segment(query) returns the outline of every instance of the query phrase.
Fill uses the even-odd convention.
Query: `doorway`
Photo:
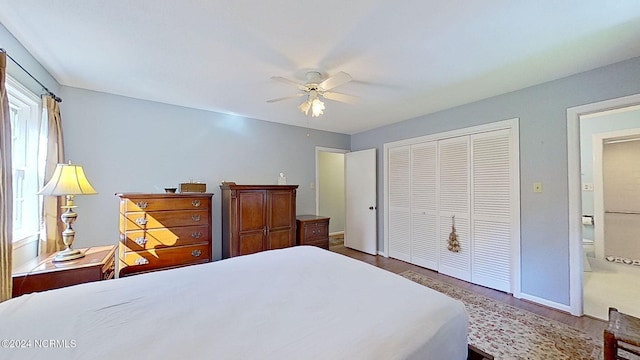
[[[345,219],[345,173],[344,168],[345,154],[349,150],[320,147],[316,147],[316,215],[326,216],[330,218],[329,229],[330,245],[338,245],[344,241]]]
[[[581,145],[582,207],[584,220],[582,229],[584,251],[583,296],[584,314],[604,320],[608,320],[608,307],[612,306],[627,314],[640,316],[640,305],[636,300],[640,295],[640,229],[637,222],[640,215],[640,168],[640,109],[633,106],[615,111],[608,111],[581,117],[580,123]],[[634,259],[638,265],[632,265]]]
[[[593,151],[594,145],[602,145],[607,137],[604,133],[622,130],[626,128],[638,128],[638,125],[629,125],[625,119],[632,118],[631,122],[640,120],[640,94],[567,109],[568,178],[569,210],[570,280],[570,310],[573,315],[579,316],[584,314],[606,319],[606,311],[594,310],[593,304],[603,308],[610,306],[618,306],[629,312],[624,300],[630,295],[620,295],[616,301],[613,290],[605,290],[596,286],[611,285],[617,283],[610,276],[616,272],[609,267],[606,260],[597,258],[595,248],[603,245],[598,243],[596,234],[602,227],[597,225],[605,223],[597,215],[598,200],[595,195],[601,185],[601,176],[595,173],[594,159],[597,152]],[[606,298],[599,299],[593,296],[606,292]],[[618,288],[630,288],[623,282]],[[607,280],[597,280],[596,278],[606,276]],[[629,267],[625,270],[640,270]],[[636,294],[630,298],[637,298]],[[633,283],[638,283],[637,278]],[[592,223],[590,219],[595,219]]]

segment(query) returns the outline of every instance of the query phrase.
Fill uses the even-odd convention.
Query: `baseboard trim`
[[[535,296],[521,292],[519,298],[523,300],[531,301],[531,302],[558,310],[571,314],[571,306],[555,302]]]

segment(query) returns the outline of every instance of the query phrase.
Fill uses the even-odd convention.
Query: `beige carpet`
[[[546,360],[563,359],[571,360],[586,359],[602,359],[602,339],[596,339],[580,330],[559,322],[545,318],[536,314],[511,306],[409,270],[399,274],[411,280],[460,300],[465,304],[469,317],[469,343],[499,359],[528,359],[533,360],[542,359]]]

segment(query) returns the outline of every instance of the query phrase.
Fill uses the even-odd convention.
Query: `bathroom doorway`
[[[636,300],[640,295],[640,226],[635,225],[640,219],[640,208],[632,199],[640,199],[640,135],[640,106],[630,106],[610,111],[606,111],[580,116],[580,149],[581,175],[583,267],[583,308],[584,314],[605,320],[608,318],[608,307],[613,306],[626,313],[640,316],[640,305]],[[629,220],[633,215],[639,219]],[[637,260],[636,266],[632,263]]]

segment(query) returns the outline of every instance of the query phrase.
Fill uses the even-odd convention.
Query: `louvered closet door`
[[[411,213],[412,217],[411,256],[411,263],[438,271],[438,232],[437,165],[437,141],[411,146],[411,198],[412,202]]]
[[[411,261],[411,224],[410,205],[411,201],[410,196],[410,145],[389,149],[388,158],[388,172],[389,224],[388,234],[389,242],[389,256],[398,259],[409,262]]]
[[[439,272],[467,281],[471,281],[471,248],[469,228],[470,222],[469,148],[469,136],[463,136],[439,141],[439,211]],[[454,220],[458,243],[462,249],[458,252],[448,251],[448,241]]]
[[[511,293],[511,219],[511,208],[512,196],[510,165],[511,161],[510,130],[500,130],[486,133],[471,135],[472,159],[472,230],[473,234],[472,265],[472,282],[481,285]]]

